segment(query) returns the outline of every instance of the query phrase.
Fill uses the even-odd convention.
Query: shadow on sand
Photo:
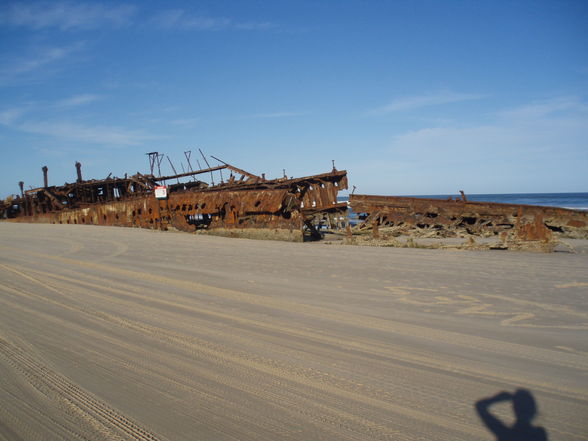
[[[532,425],[532,421],[537,413],[537,406],[534,398],[530,391],[523,389],[517,389],[514,394],[504,391],[492,397],[482,399],[476,402],[475,406],[479,416],[487,427],[495,436],[497,441],[548,441],[548,436],[546,430],[542,427]],[[516,420],[512,426],[508,426],[490,412],[489,407],[494,404],[507,401],[511,401]]]

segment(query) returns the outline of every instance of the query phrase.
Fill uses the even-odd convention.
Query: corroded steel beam
[[[549,240],[552,235],[575,238],[588,238],[588,212],[561,208],[525,205],[470,201],[465,199],[449,200],[388,196],[358,195],[351,194],[349,201],[352,210],[359,215],[361,222],[356,228],[361,229],[372,228],[375,236],[385,227],[390,234],[403,234],[416,236],[443,237],[452,237],[466,234],[482,236],[492,236],[504,234],[514,235],[518,240]]]
[[[235,172],[253,179],[260,179],[260,177],[250,173],[225,162],[211,155],[212,158],[220,162],[226,166],[226,168],[227,168]]]
[[[218,166],[205,169],[198,170],[184,173],[154,178],[154,180],[160,182],[162,181],[175,179],[185,177],[216,171],[225,169],[228,167],[224,165],[222,166]]]

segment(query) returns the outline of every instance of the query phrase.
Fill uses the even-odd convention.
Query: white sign
[[[167,187],[165,186],[156,186],[154,190],[155,194],[155,198],[159,200],[162,199],[167,199]]]

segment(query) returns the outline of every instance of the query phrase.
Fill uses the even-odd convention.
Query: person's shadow
[[[487,427],[496,437],[496,441],[547,441],[548,437],[545,428],[538,426],[533,426],[531,422],[537,413],[537,406],[534,398],[530,391],[523,389],[517,389],[514,394],[507,392],[501,392],[494,396],[477,401],[475,406],[478,414]],[[489,407],[494,404],[505,401],[511,401],[516,420],[512,426],[508,426],[490,412]]]

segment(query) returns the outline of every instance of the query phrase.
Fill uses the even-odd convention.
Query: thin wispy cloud
[[[538,118],[564,116],[570,113],[580,113],[588,114],[588,105],[577,97],[568,96],[566,97],[559,97],[547,100],[537,101],[518,107],[499,112],[498,116],[506,119],[527,120],[533,120]]]
[[[195,126],[200,123],[200,119],[198,118],[184,118],[180,119],[177,119],[170,121],[170,124],[181,127],[191,127]]]
[[[53,47],[47,47],[38,49],[31,55],[12,60],[6,60],[4,65],[0,70],[0,85],[13,82],[23,82],[28,80],[30,75],[35,74],[42,70],[47,68],[58,69],[63,66],[62,63],[73,55],[81,51],[85,45],[85,41],[81,41],[69,46]]]
[[[55,104],[55,107],[60,108],[68,108],[75,107],[88,104],[96,101],[100,99],[100,97],[96,95],[90,94],[79,94],[81,95],[76,95],[66,99],[60,100]]]
[[[57,62],[62,60],[79,48],[79,45],[71,47],[52,47],[41,50],[36,54],[30,58],[17,60],[16,62],[4,67],[0,72],[13,75],[21,74],[25,74],[43,67],[49,64]]]
[[[364,172],[369,186],[377,190],[365,189],[361,191],[383,191],[381,180],[369,178],[386,172],[395,176],[395,185],[388,190],[403,194],[430,194],[433,187],[438,194],[455,192],[460,189],[473,193],[500,193],[549,191],[582,191],[586,185],[584,174],[577,172],[588,160],[586,141],[588,137],[588,103],[580,97],[557,97],[550,100],[527,103],[485,116],[482,123],[466,123],[462,121],[444,122],[401,132],[392,137],[386,151],[380,154],[380,162],[358,163],[358,173]],[[543,177],[538,180],[533,178],[537,175]]]
[[[272,113],[263,113],[247,115],[242,118],[246,118],[261,119],[278,118],[283,118],[301,116],[307,114],[307,112],[274,112]]]
[[[45,113],[49,112],[53,113],[57,110],[67,111],[71,108],[84,105],[101,99],[101,96],[90,94],[79,94],[50,103],[34,102],[26,102],[0,111],[0,124],[7,126],[11,126],[14,128],[18,128],[20,122],[34,114]]]
[[[50,121],[28,121],[18,125],[17,128],[25,132],[56,137],[61,139],[77,141],[98,144],[125,146],[139,145],[148,140],[154,139],[153,136],[137,130],[131,130],[119,127],[96,125],[87,125],[68,122]]]
[[[481,152],[491,152],[486,160],[494,166],[498,163],[504,166],[508,164],[528,164],[539,160],[548,164],[559,159],[561,152],[565,152],[565,159],[582,156],[586,157],[585,141],[588,137],[588,108],[580,99],[561,97],[541,104],[531,103],[501,112],[492,120],[482,125],[459,126],[450,124],[434,127],[428,127],[406,132],[395,137],[390,148],[399,158],[415,162],[431,161],[437,164],[442,169],[449,164],[459,163],[466,167],[480,167],[479,160]],[[566,110],[565,116],[557,112],[562,109]]]
[[[0,9],[0,24],[18,27],[24,27],[36,30],[47,28],[56,28],[62,30],[86,30],[95,29],[105,26],[113,26],[118,27],[130,24],[136,9],[133,5],[125,4],[109,4],[62,1],[54,2],[40,1],[42,2],[15,2],[7,4]]]
[[[154,136],[139,130],[133,130],[128,128],[87,123],[81,123],[33,116],[35,112],[44,112],[68,103],[70,107],[83,104],[85,102],[91,102],[94,96],[88,95],[81,95],[62,100],[55,104],[37,105],[30,104],[6,109],[0,111],[0,125],[25,133],[49,136],[64,140],[70,140],[89,143],[123,146],[133,146],[156,138]]]
[[[375,114],[384,114],[394,112],[406,111],[411,110],[428,107],[461,102],[482,99],[486,96],[482,94],[461,93],[449,91],[443,91],[434,94],[430,94],[408,97],[398,98],[393,100],[386,105],[372,110],[368,113]]]
[[[6,109],[0,112],[0,124],[7,126],[11,126],[29,110],[25,107],[13,107],[15,108]]]
[[[265,22],[237,21],[231,18],[223,17],[209,17],[190,13],[182,9],[173,9],[161,12],[152,19],[153,23],[158,27],[165,29],[177,29],[182,30],[205,31],[235,30],[250,31],[261,31],[271,29],[277,26],[270,22]]]

